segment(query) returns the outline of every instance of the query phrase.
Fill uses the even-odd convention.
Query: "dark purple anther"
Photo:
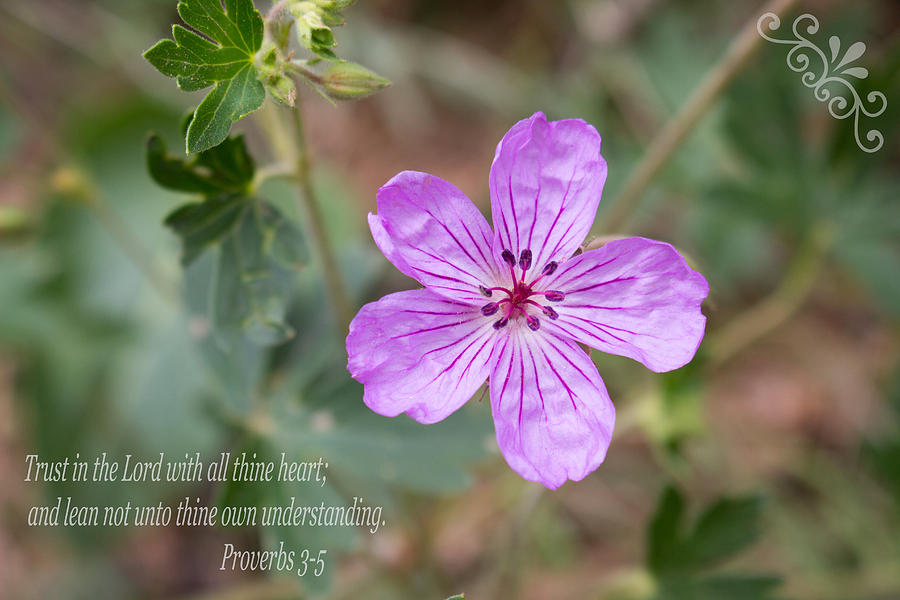
[[[483,285],[479,285],[479,292],[486,297],[491,297],[492,295],[492,291],[484,286]]]
[[[583,253],[583,249],[584,248],[580,247],[576,249],[577,250],[573,253],[573,257],[576,257]]]
[[[543,292],[544,295],[547,300],[553,302],[559,302],[565,299],[565,295],[563,292],[552,290],[547,291]]]
[[[484,305],[481,309],[482,315],[489,316],[495,314],[499,309],[499,303],[493,302]]]
[[[526,249],[521,252],[519,260],[519,265],[522,270],[526,271],[530,268],[532,261],[532,253],[530,249]]]
[[[506,316],[497,321],[493,324],[493,328],[498,330],[504,327],[508,324],[509,320]]]
[[[547,276],[551,275],[555,272],[558,267],[558,263],[556,261],[552,261],[546,265],[542,271],[542,275]]]
[[[552,320],[555,320],[559,318],[559,314],[551,307],[547,306],[542,306],[542,310],[545,315]]]
[[[503,259],[510,267],[514,267],[516,263],[514,255],[508,249],[504,249],[501,255]]]
[[[540,327],[540,322],[537,318],[532,315],[526,315],[526,322],[528,327],[533,331],[537,331]]]

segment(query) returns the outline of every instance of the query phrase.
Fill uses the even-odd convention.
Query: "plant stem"
[[[279,163],[274,163],[262,167],[257,170],[250,185],[253,194],[255,194],[264,183],[270,180],[283,178],[288,179],[294,179],[295,175],[295,166]]]
[[[328,239],[320,206],[317,200],[311,178],[309,151],[306,142],[299,101],[291,113],[297,151],[296,159],[299,193],[300,200],[306,211],[312,239],[319,255],[327,289],[333,303],[338,323],[342,331],[347,331],[352,317],[351,303],[338,264],[335,252]]]
[[[261,122],[273,150],[284,164],[293,165],[292,177],[296,183],[298,200],[307,222],[307,232],[321,265],[324,282],[330,300],[333,306],[340,330],[346,332],[352,317],[351,302],[338,266],[336,255],[327,237],[324,221],[311,179],[311,165],[299,103],[291,111],[291,127],[285,127],[278,107],[269,104],[263,109]],[[293,129],[293,135],[288,134]]]
[[[771,0],[763,9],[745,24],[722,58],[712,67],[679,110],[666,124],[661,132],[653,139],[648,150],[629,176],[601,219],[601,230],[607,232],[620,231],[627,225],[635,205],[655,177],[736,75],[741,71],[754,51],[763,40],[757,29],[757,19],[763,12],[771,12],[780,16],[792,8],[797,0]]]
[[[754,306],[739,315],[712,335],[707,343],[710,351],[710,368],[717,368],[735,356],[742,350],[771,332],[790,318],[800,307],[804,299],[808,296],[823,265],[825,256],[833,236],[830,228],[822,225],[814,225],[808,237],[802,246],[796,253],[783,280],[771,294]]]

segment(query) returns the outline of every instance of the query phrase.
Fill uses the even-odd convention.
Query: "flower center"
[[[558,263],[554,261],[547,263],[535,279],[526,283],[526,272],[532,267],[532,253],[530,249],[526,249],[521,252],[518,263],[510,250],[503,249],[502,258],[509,268],[512,284],[510,288],[503,287],[479,288],[484,297],[492,297],[495,291],[506,295],[497,301],[489,302],[480,309],[485,316],[500,314],[500,318],[493,325],[495,329],[502,329],[512,320],[520,317],[524,318],[529,329],[536,332],[540,327],[540,319],[533,313],[537,311],[553,321],[560,316],[552,307],[538,303],[531,297],[538,296],[550,302],[560,302],[566,297],[563,292],[552,290],[535,291],[534,287],[543,277],[548,276],[556,271]],[[521,273],[517,275],[517,266]]]

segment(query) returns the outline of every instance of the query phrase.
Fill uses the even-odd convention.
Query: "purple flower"
[[[667,243],[637,237],[611,241],[601,248],[575,255],[594,221],[607,172],[597,131],[581,119],[548,122],[541,112],[515,124],[498,144],[489,179],[494,231],[471,201],[452,184],[429,174],[406,171],[395,176],[377,192],[377,214],[369,214],[369,225],[378,248],[398,269],[426,287],[392,294],[363,307],[351,324],[347,339],[348,369],[364,386],[364,401],[374,412],[391,417],[404,413],[422,423],[437,423],[459,409],[488,378],[498,445],[510,466],[521,476],[555,490],[567,480],[581,480],[603,463],[614,429],[615,411],[596,366],[579,344],[636,359],[657,373],[675,369],[691,361],[704,334],[705,319],[699,307],[708,293],[708,283]]]

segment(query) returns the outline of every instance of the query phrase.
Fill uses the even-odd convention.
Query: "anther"
[[[555,302],[559,302],[565,299],[565,295],[563,292],[553,290],[549,290],[542,293],[548,301]]]
[[[578,247],[573,254],[572,257],[576,257],[583,253],[583,249],[582,247]]]
[[[526,322],[528,327],[533,331],[537,331],[540,327],[540,322],[537,318],[532,315],[526,315]]]
[[[514,267],[516,264],[515,258],[511,251],[504,249],[501,255],[503,259],[510,267]]]
[[[526,271],[530,268],[532,261],[532,251],[529,249],[525,249],[520,253],[519,264],[520,268],[524,271]]]
[[[551,307],[547,306],[542,306],[542,311],[546,316],[552,320],[555,320],[559,318],[559,314]]]
[[[493,302],[484,305],[481,309],[482,315],[489,316],[495,314],[499,309],[499,303]]]
[[[500,319],[493,324],[493,328],[498,330],[504,327],[508,324],[509,320],[507,317],[505,317]]]
[[[479,292],[486,297],[491,297],[492,295],[492,291],[484,286],[483,285],[479,285]]]
[[[542,271],[542,275],[547,276],[551,275],[556,271],[558,267],[558,263],[556,261],[552,261],[544,267]]]

